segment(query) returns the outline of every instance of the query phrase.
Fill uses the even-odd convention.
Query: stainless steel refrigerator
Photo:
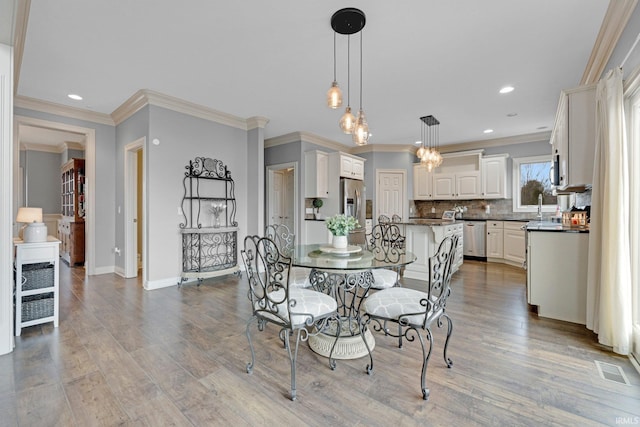
[[[352,231],[348,238],[350,244],[365,244],[366,199],[365,197],[366,189],[363,181],[345,178],[341,178],[340,183],[340,213],[355,217],[359,223],[360,227]]]

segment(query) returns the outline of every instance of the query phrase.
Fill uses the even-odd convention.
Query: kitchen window
[[[558,203],[557,196],[553,194],[553,188],[551,179],[552,171],[552,162],[549,156],[532,156],[532,157],[513,158],[513,212],[537,212],[538,206],[539,194],[542,194],[542,212],[555,212]]]

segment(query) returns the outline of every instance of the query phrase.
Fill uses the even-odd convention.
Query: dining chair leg
[[[252,316],[247,323],[246,328],[246,334],[248,341],[250,349],[251,355],[251,362],[247,363],[246,367],[246,371],[249,375],[250,374],[252,373],[255,362],[255,354],[253,344],[251,338],[250,328],[251,324],[258,318],[256,316]]]
[[[428,400],[430,392],[426,385],[426,373],[429,360],[432,350],[433,344],[433,340],[432,333],[428,327],[426,330],[426,338],[429,343],[428,352],[425,348],[425,344],[424,339],[418,330],[414,330],[418,336],[422,349],[423,358],[423,362],[421,376],[421,387],[423,398],[423,400]]]
[[[442,318],[445,317],[448,323],[447,332],[446,338],[444,346],[444,360],[448,368],[452,367],[453,363],[451,359],[447,357],[447,351],[450,338],[452,334],[453,327],[453,323],[450,317],[446,314],[442,314],[442,315],[438,320],[438,326],[442,328]]]
[[[291,388],[290,397],[292,401],[295,401],[297,396],[296,393],[296,364],[299,346],[301,339],[301,329],[297,329],[295,334],[296,336],[295,346],[292,352],[290,338],[291,334],[288,333],[288,330],[283,329],[284,333],[283,334],[281,330],[281,336],[285,336],[285,346],[287,350],[288,356],[290,360],[291,370]]]
[[[333,356],[334,351],[338,341],[340,334],[336,332],[336,336],[333,343],[329,356],[329,365],[331,370],[335,370],[335,369],[337,365],[336,360]],[[342,331],[341,326],[342,328],[340,317],[338,316],[337,315],[335,319],[331,319],[330,321],[335,321],[337,324],[336,331]]]

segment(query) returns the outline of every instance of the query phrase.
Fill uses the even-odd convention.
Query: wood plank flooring
[[[297,385],[298,401],[289,401],[290,368],[287,356],[272,325],[262,332],[253,329],[257,363],[251,376],[244,371],[250,356],[244,328],[250,314],[245,276],[205,281],[201,286],[188,285],[145,292],[137,279],[124,279],[112,274],[84,278],[84,269],[61,266],[60,328],[47,324],[24,329],[13,353],[0,357],[0,425],[5,426],[174,426],[261,425],[366,426],[607,425],[640,423],[640,377],[627,358],[604,350],[583,326],[540,318],[527,310],[524,271],[510,266],[467,261],[453,279],[453,292],[447,308],[455,324],[448,354],[455,364],[448,370],[441,356],[445,330],[434,330],[435,345],[428,371],[429,401],[422,401],[420,389],[421,352],[418,343],[407,343],[399,350],[395,340],[376,334],[373,375],[365,374],[366,358],[339,362],[335,372],[329,368],[327,359],[316,355],[304,343],[299,352]],[[599,378],[594,359],[620,365],[633,385],[618,384]],[[404,279],[405,287],[420,288],[422,282]]]

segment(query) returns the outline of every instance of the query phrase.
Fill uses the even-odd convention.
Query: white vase
[[[347,236],[339,236],[333,235],[332,240],[332,246],[337,249],[346,249],[348,245],[348,243]]]

